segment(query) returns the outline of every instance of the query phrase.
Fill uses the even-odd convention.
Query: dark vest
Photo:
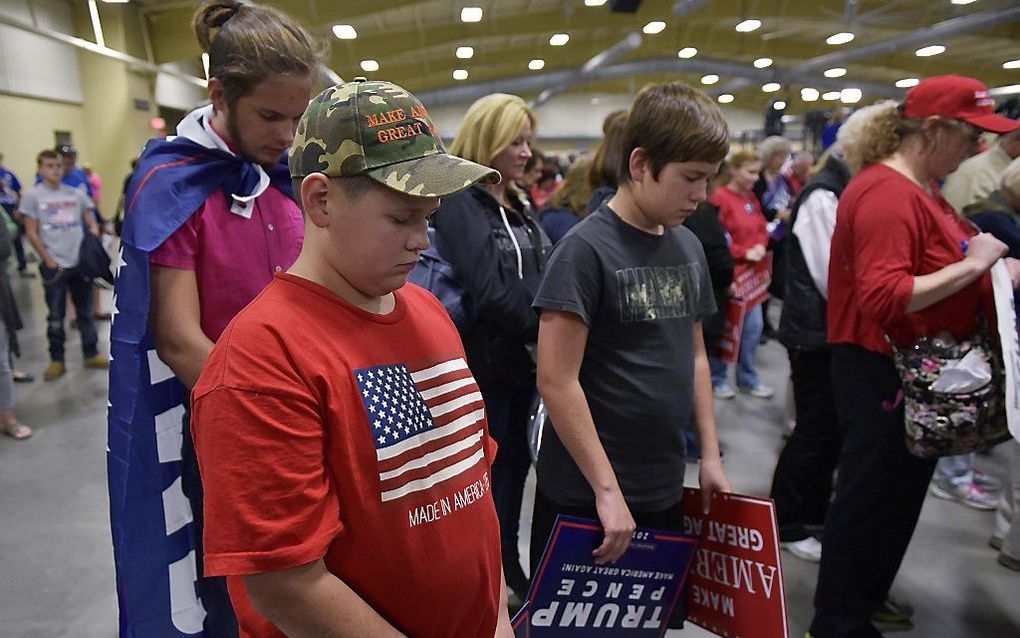
[[[791,231],[787,237],[785,268],[785,296],[778,334],[779,341],[789,349],[817,350],[827,348],[827,302],[815,285],[807,266],[799,240]],[[789,227],[793,228],[800,212],[801,205],[815,190],[822,189],[833,192],[838,199],[852,176],[846,164],[832,155],[822,169],[811,179],[794,202]]]

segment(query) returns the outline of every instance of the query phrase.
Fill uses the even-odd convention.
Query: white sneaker
[[[713,389],[714,396],[719,399],[723,399],[725,400],[732,399],[736,396],[732,388],[728,384],[724,385],[715,386]]]
[[[954,501],[976,510],[989,511],[997,509],[998,499],[973,483],[948,489],[942,487],[933,482],[930,492],[936,497],[947,500]]]
[[[973,483],[986,492],[997,492],[1002,490],[1002,483],[999,479],[980,470],[974,469],[973,472]]]
[[[748,388],[740,388],[741,392],[757,398],[770,399],[775,393],[774,389],[761,383],[760,383],[755,386]]]
[[[803,540],[785,543],[781,543],[781,547],[797,557],[807,561],[816,563],[820,562],[822,550],[822,543],[812,536],[803,539]]]

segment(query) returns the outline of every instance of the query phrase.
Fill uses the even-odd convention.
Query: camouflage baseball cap
[[[356,80],[328,88],[312,100],[299,123],[289,157],[290,172],[293,177],[303,177],[313,173],[322,173],[331,177],[365,175],[396,191],[417,197],[443,197],[459,192],[480,181],[498,183],[501,175],[494,169],[448,154],[438,132],[420,101],[412,94],[391,82]]]

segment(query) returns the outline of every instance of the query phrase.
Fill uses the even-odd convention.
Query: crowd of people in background
[[[713,101],[679,82],[648,87],[629,110],[608,115],[598,147],[560,155],[535,149],[541,122],[522,98],[497,92],[471,104],[449,149],[471,185],[424,197],[342,159],[324,168],[307,148],[322,135],[350,135],[308,106],[316,52],[307,34],[287,15],[260,6],[211,2],[196,13],[195,32],[210,58],[209,104],[186,116],[177,134],[212,158],[195,182],[205,185],[166,214],[176,222],[139,252],[151,275],[151,309],[145,309],[160,357],[181,382],[184,402],[183,483],[202,538],[203,512],[212,512],[208,563],[198,544],[199,591],[211,630],[237,636],[237,595],[222,577],[286,569],[292,561],[234,561],[228,500],[246,491],[217,467],[224,439],[192,440],[190,392],[199,384],[203,412],[229,420],[257,409],[207,377],[210,357],[226,370],[221,337],[255,298],[322,299],[326,289],[338,290],[351,327],[390,304],[429,304],[412,291],[392,296],[378,273],[345,257],[335,255],[340,224],[382,241],[393,226],[429,223],[436,248],[471,304],[471,319],[458,327],[470,379],[452,383],[477,386],[497,454],[491,462],[491,488],[508,603],[519,608],[557,513],[600,519],[607,533],[595,559],[612,562],[625,551],[635,525],[682,529],[679,499],[687,460],[700,459],[699,478],[707,493],[727,490],[711,401],[788,399],[790,425],[771,483],[783,548],[796,558],[821,563],[810,635],[816,638],[879,637],[876,624],[909,625],[912,607],[889,594],[927,494],[996,514],[988,536],[1002,566],[1020,572],[1020,442],[1008,441],[1009,474],[995,477],[976,469],[973,454],[930,460],[910,455],[903,443],[903,408],[890,346],[941,333],[967,335],[990,309],[990,267],[1003,258],[1015,285],[1020,281],[1020,123],[973,97],[988,91],[978,80],[948,75],[921,81],[901,103],[885,102],[832,116],[820,149],[774,135],[752,147],[730,144],[730,131]],[[36,184],[27,188],[0,162],[0,260],[28,280],[38,275],[45,294],[49,363],[40,376],[50,382],[66,374],[66,327],[78,329],[85,368],[108,369],[95,323],[105,320],[92,279],[78,269],[83,239],[121,231],[122,209],[149,224],[165,181],[128,207],[121,195],[114,228],[101,215],[103,180],[67,145],[38,153]],[[15,368],[18,329],[37,318],[20,316],[6,267],[0,275],[0,420],[6,435],[22,441],[33,434],[14,414],[13,383],[34,378]],[[771,263],[769,301],[747,307],[737,331],[733,378],[722,352],[736,272]],[[259,627],[258,613],[292,627],[311,621],[272,608],[267,599],[300,590],[252,579],[240,615],[244,627]],[[519,529],[526,477],[532,466],[528,427],[540,395],[550,416],[536,463],[538,481],[532,530]],[[387,222],[339,222],[356,200],[387,210],[395,202],[434,200],[438,208]],[[757,371],[756,351],[771,338],[786,348],[790,365],[789,388],[771,388]],[[314,531],[331,536],[303,554],[325,553],[332,573],[337,529],[320,522]],[[356,81],[315,98],[333,109],[361,91]],[[242,166],[261,179],[225,183],[221,166]],[[151,146],[141,160],[148,171],[162,152],[188,153],[187,148]],[[271,524],[263,520],[236,533],[267,550],[255,532]],[[217,485],[206,503],[203,475],[220,476],[233,492]],[[428,244],[409,234],[403,241],[415,258]],[[268,38],[279,45],[270,57],[253,44]],[[273,122],[251,115],[262,109],[287,115]],[[530,534],[531,557],[517,552],[523,534]],[[400,92],[371,83],[384,102]],[[298,273],[326,288],[280,278]],[[343,572],[366,591],[383,590]],[[443,181],[422,173],[422,188]],[[291,144],[290,171],[280,158]],[[258,343],[242,355],[258,360]]]

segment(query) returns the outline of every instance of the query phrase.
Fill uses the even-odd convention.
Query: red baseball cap
[[[975,79],[957,75],[944,75],[931,77],[922,81],[908,92],[904,101],[903,118],[920,118],[937,116],[965,121],[982,130],[1000,134],[1008,133],[1020,128],[1020,122],[994,113],[994,102],[986,85]]]

